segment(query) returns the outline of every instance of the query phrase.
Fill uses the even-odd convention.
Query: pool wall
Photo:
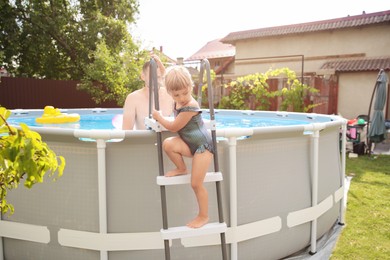
[[[21,187],[9,193],[8,201],[15,205],[15,215],[5,216],[0,221],[0,235],[3,241],[1,250],[6,260],[21,259],[164,259],[164,245],[159,232],[162,226],[160,190],[156,182],[158,172],[156,136],[152,131],[61,130],[50,128],[42,129],[34,128],[57,154],[65,157],[67,161],[65,174],[56,182],[47,181],[29,190]],[[345,133],[345,120],[340,117],[308,114],[263,112],[264,117],[301,118],[310,122],[306,125],[270,127],[243,129],[217,129],[220,170],[224,177],[222,184],[225,222],[228,226],[226,236],[230,259],[282,259],[309,246],[314,254],[317,250],[316,240],[329,231],[338,222],[343,223],[343,211],[345,154],[340,152],[340,128]],[[212,235],[171,241],[171,259],[221,259],[219,235]],[[167,187],[168,217],[169,226],[182,226],[197,213],[197,204],[190,185]],[[210,222],[218,221],[214,184],[206,183],[209,194]],[[172,164],[164,156],[165,170],[172,168]],[[94,139],[98,141],[80,141],[80,137]],[[172,134],[163,132],[164,138]],[[243,113],[230,111],[225,113]]]

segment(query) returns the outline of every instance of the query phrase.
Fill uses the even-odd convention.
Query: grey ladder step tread
[[[157,184],[161,186],[166,185],[172,185],[189,184],[191,181],[191,174],[184,174],[186,175],[181,175],[169,177],[163,176],[157,176]],[[223,180],[223,176],[221,172],[207,172],[205,178],[204,182],[214,182],[221,181]]]
[[[161,229],[160,231],[163,239],[166,240],[183,238],[214,234],[222,233],[226,232],[227,228],[227,227],[226,223],[223,223],[216,222],[212,223],[209,223],[205,225],[200,228],[190,228],[186,226],[173,227],[166,229]]]

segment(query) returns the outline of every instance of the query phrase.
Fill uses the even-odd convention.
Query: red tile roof
[[[390,70],[390,56],[383,57],[374,57],[366,58],[346,59],[342,59],[333,61],[329,61],[323,64],[322,69],[333,69],[337,72],[342,72],[365,71],[378,71],[381,69],[388,71]]]
[[[256,29],[243,31],[233,32],[229,34],[225,37],[221,39],[221,42],[226,43],[233,43],[237,41],[265,37],[276,36],[302,33],[320,31],[348,28],[374,24],[385,23],[390,23],[390,10],[387,11],[385,11],[367,14],[363,14],[359,15],[320,21],[289,25]]]
[[[227,44],[220,42],[220,39],[217,39],[209,42],[198,51],[186,60],[186,61],[190,61],[201,60],[207,58],[207,59],[218,58],[222,58],[235,56],[235,46],[231,45],[232,44]]]

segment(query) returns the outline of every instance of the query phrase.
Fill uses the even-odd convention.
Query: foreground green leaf
[[[2,130],[2,135],[0,135],[0,212],[4,214],[7,213],[13,214],[14,208],[6,199],[8,190],[16,189],[21,181],[24,180],[24,186],[28,188],[32,187],[37,183],[43,183],[44,177],[47,172],[50,177],[56,174],[54,180],[62,176],[66,162],[64,158],[55,154],[42,139],[39,133],[30,130],[26,124],[21,124],[19,129],[9,126],[6,120],[9,116],[11,112],[0,106],[0,117],[3,121]]]

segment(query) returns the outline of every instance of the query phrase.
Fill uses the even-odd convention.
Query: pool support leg
[[[237,159],[236,155],[237,139],[234,135],[228,138],[229,152],[229,158],[230,180],[230,227],[234,230],[236,229],[238,224],[237,215],[237,164],[236,159]],[[236,241],[232,241],[231,246],[231,260],[238,260],[238,245]]]
[[[316,206],[318,203],[318,180],[319,162],[318,164],[319,158],[319,131],[321,130],[316,129],[313,131],[312,138],[312,145],[313,153],[311,170],[312,174],[311,173],[312,181],[312,194],[311,198],[312,202],[312,207]],[[317,223],[317,219],[313,219],[311,223],[311,248],[309,253],[312,255],[316,253],[316,249]]]
[[[106,159],[105,152],[106,144],[105,140],[101,139],[97,139],[96,142],[97,142],[98,170],[98,187],[99,209],[99,232],[103,234],[107,234],[107,212],[106,189]],[[100,260],[108,260],[108,251],[100,251]]]
[[[342,166],[340,179],[341,185],[342,188],[343,186],[345,191],[345,179],[346,175],[345,176],[346,164],[346,138],[347,126],[347,122],[346,119],[344,123],[342,126],[342,136],[341,155],[341,168]],[[339,225],[344,225],[345,223],[345,215],[346,199],[345,192],[340,203],[340,210]]]

